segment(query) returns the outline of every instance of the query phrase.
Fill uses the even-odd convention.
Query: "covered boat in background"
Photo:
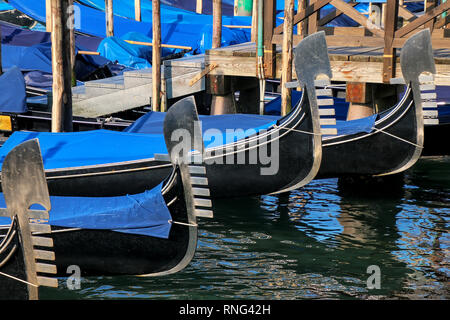
[[[267,194],[295,189],[311,181],[317,173],[321,160],[320,122],[314,88],[314,78],[319,74],[331,74],[324,33],[317,33],[306,38],[296,47],[295,54],[306,56],[305,52],[313,50],[315,55],[311,62],[304,65],[309,69],[302,76],[305,92],[311,92],[310,96],[305,95],[289,114],[280,119],[276,120],[249,115],[244,121],[236,122],[234,118],[223,117],[221,126],[215,125],[210,131],[205,125],[203,133],[205,142],[205,160],[212,197],[230,197]],[[15,146],[29,139],[39,138],[43,155],[46,174],[51,194],[58,195],[107,196],[138,193],[155,186],[170,172],[172,166],[167,156],[167,152],[162,133],[153,135],[101,130],[92,132],[63,133],[15,132],[5,143],[0,150],[1,160]],[[192,96],[177,102],[189,109],[195,109],[195,102]]]
[[[407,85],[404,93],[397,105],[381,113],[362,119],[347,121],[337,121],[336,125],[324,126],[337,131],[336,135],[322,135],[322,142],[323,152],[321,165],[316,178],[326,178],[353,175],[381,175],[392,174],[404,171],[415,163],[420,156],[424,145],[424,124],[429,121],[424,116],[437,115],[437,109],[435,105],[430,105],[433,107],[422,106],[422,98],[423,94],[419,85],[419,75],[424,72],[435,72],[429,31],[425,30],[410,37],[405,44],[401,52],[401,64],[405,82]],[[155,115],[149,114],[136,121],[133,125],[125,130],[129,132],[150,133],[162,132],[161,120],[164,114]],[[329,106],[321,108],[327,113],[335,114],[337,109],[347,108],[340,101],[339,105]],[[207,116],[202,119],[204,125],[210,127],[217,125],[217,117]],[[296,56],[295,66],[301,68],[305,63]],[[273,111],[277,102],[275,101],[265,107]],[[303,99],[301,94],[294,94],[294,98]],[[301,69],[298,69],[296,74],[301,75]],[[245,116],[234,115],[238,119]],[[430,85],[433,91],[434,85]],[[334,98],[334,102],[339,100]]]

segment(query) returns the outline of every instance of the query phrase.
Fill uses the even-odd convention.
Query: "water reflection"
[[[162,278],[106,277],[84,279],[81,290],[70,292],[62,285],[58,292],[46,289],[48,298],[137,298],[170,299],[288,299],[353,298],[372,299],[395,298],[449,298],[449,281],[450,158],[442,160],[422,160],[399,181],[393,183],[384,190],[368,190],[364,187],[349,189],[334,179],[314,181],[302,189],[283,195],[216,201],[214,205],[215,219],[201,221],[197,254],[190,266],[180,273]],[[367,269],[371,265],[378,265],[381,270],[381,290],[369,290],[366,285]]]

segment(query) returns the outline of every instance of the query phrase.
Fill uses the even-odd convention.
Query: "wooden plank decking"
[[[383,47],[333,47],[329,46],[329,53],[333,75],[333,81],[359,82],[370,83],[383,83],[382,75],[383,65],[382,57],[383,55]],[[219,65],[210,74],[214,75],[245,76],[256,77],[256,44],[250,42],[231,46],[208,50],[205,55],[205,65],[214,64]],[[439,85],[450,85],[450,49],[438,49],[434,51],[437,72],[435,84]],[[281,71],[281,48],[277,46],[276,65],[276,78],[280,79]],[[396,78],[401,76],[400,66],[397,62],[396,73]],[[400,53],[400,48],[397,52],[398,57]],[[292,76],[296,78],[295,71]]]

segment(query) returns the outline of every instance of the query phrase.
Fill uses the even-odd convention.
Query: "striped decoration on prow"
[[[58,286],[58,280],[44,275],[56,274],[57,270],[56,265],[49,263],[50,262],[55,261],[55,254],[53,250],[53,239],[48,237],[42,236],[51,234],[51,227],[48,223],[49,217],[49,213],[44,210],[27,210],[29,222],[29,229],[31,233],[31,240],[33,247],[33,254],[35,261],[38,285],[57,288]]]
[[[209,218],[213,218],[212,203],[210,196],[210,191],[208,183],[208,179],[206,175],[206,167],[202,164],[189,164],[188,166],[192,188],[194,211],[196,217]]]
[[[327,88],[331,84],[329,79],[323,79],[319,80],[315,80],[314,84],[316,88],[316,99],[319,110],[321,133],[323,135],[337,135],[336,121],[332,89]]]
[[[420,93],[422,102],[423,115],[424,119],[424,125],[435,125],[439,124],[437,99],[436,88],[433,75],[421,75],[419,78],[420,89]]]

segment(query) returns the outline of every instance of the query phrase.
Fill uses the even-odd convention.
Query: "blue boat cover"
[[[12,7],[4,1],[2,0],[0,2],[0,11],[5,11],[15,9]]]
[[[112,61],[117,61],[118,63],[131,68],[138,69],[151,68],[151,55],[152,51],[150,47],[143,46],[139,45],[130,44],[119,38],[115,37],[109,37],[102,40],[97,49],[101,56],[106,58]]]
[[[0,162],[2,163],[8,152],[21,143],[34,138],[38,138],[42,154],[45,169],[65,168],[92,165],[104,164],[135,160],[152,158],[155,153],[167,154],[167,151],[163,135],[153,135],[129,133],[104,130],[95,130],[91,131],[64,133],[34,132],[15,131],[6,141],[0,149]]]
[[[51,90],[52,82],[51,47],[51,42],[45,42],[24,46],[5,44],[2,45],[2,65],[5,70],[14,67],[18,67],[22,72],[27,86],[36,87]],[[75,71],[78,79],[82,79],[90,74],[97,69],[101,67],[107,66],[113,75],[122,71],[126,67],[115,65],[109,60],[101,56],[81,55],[77,55],[77,61]],[[76,50],[86,50],[77,44]]]
[[[162,20],[161,27],[161,33],[162,43],[168,44],[188,46],[193,48],[193,53],[202,53],[209,47],[204,47],[204,42],[201,41],[205,34],[212,33],[212,17],[209,25],[206,29],[204,21],[192,22],[187,23],[182,21],[167,20]],[[103,38],[106,38],[106,30],[105,14],[99,10],[77,3],[75,13],[75,29],[83,33]],[[130,32],[138,32],[148,37],[152,37],[152,24],[148,22],[140,22],[118,16],[114,16],[114,32],[116,37],[121,37]],[[46,19],[45,14],[45,0],[9,0],[9,3],[18,10],[38,21],[45,23]],[[234,30],[234,29],[223,35],[222,44],[227,45],[241,42],[243,33],[246,37],[246,41],[250,41],[250,32],[247,30]],[[239,37],[239,41],[234,37],[235,33]],[[233,35],[232,39],[226,35]]]
[[[156,187],[141,194],[120,196],[116,197],[68,197],[54,196],[50,197],[51,205],[49,224],[53,226],[72,228],[76,228],[100,230],[110,230],[118,232],[156,237],[168,239],[171,226],[171,215],[161,193],[162,183]],[[10,218],[6,217],[0,217],[0,225],[7,225],[11,223]],[[0,208],[6,208],[5,200],[2,193],[0,193]],[[39,209],[39,207],[32,206],[31,209]]]
[[[201,124],[205,147],[214,147],[233,142],[242,139],[260,131],[268,129],[276,123],[279,117],[271,116],[265,116],[249,114],[226,114],[224,115],[213,115],[211,116],[199,115],[199,119]],[[151,111],[146,114],[137,120],[131,125],[123,130],[124,132],[150,134],[161,134],[163,131],[163,123],[166,113],[160,112],[155,112]]]
[[[27,112],[26,97],[26,91],[25,82],[22,73],[17,67],[13,67],[0,76],[0,86],[2,93],[0,96],[0,112],[5,112],[22,113]]]

